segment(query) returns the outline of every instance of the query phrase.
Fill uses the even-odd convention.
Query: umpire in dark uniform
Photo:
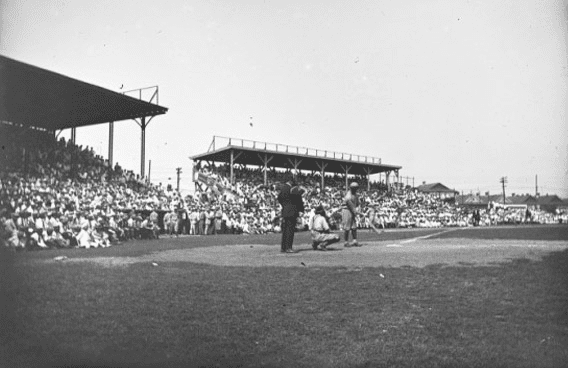
[[[302,197],[302,190],[297,186],[294,185],[290,179],[286,184],[282,185],[278,197],[278,201],[282,207],[281,218],[282,216],[282,233],[281,252],[286,253],[296,253],[292,248],[297,217],[304,212],[304,207]]]

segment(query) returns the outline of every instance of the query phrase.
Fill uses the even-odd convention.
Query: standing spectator
[[[527,206],[525,213],[525,221],[523,222],[528,223],[532,222],[532,215],[530,210]]]
[[[206,219],[207,215],[205,209],[202,208],[199,213],[199,217],[198,226],[199,235],[206,235]]]
[[[199,214],[194,208],[189,215],[190,227],[190,235],[197,235],[197,225],[199,217]]]
[[[219,206],[216,210],[215,213],[213,231],[214,234],[221,234],[222,232],[222,218],[223,214]]]
[[[205,223],[205,227],[206,235],[211,235],[213,234],[214,224],[214,213],[212,209],[210,207],[206,213]]]
[[[226,221],[225,223],[226,229],[226,233],[229,234],[234,234],[234,230],[232,216],[230,217],[228,216]]]
[[[174,235],[178,236],[177,228],[178,224],[178,215],[175,209],[170,212],[168,231],[168,235],[169,233],[170,237]]]
[[[184,207],[179,207],[178,212],[178,216],[177,233],[181,235],[187,235],[189,232],[189,220],[188,216],[187,211]]]
[[[168,234],[169,234],[169,227],[170,222],[171,212],[168,212],[164,214],[163,221],[163,228],[165,233]]]
[[[152,227],[155,229],[157,228],[159,231],[159,226],[158,217],[159,217],[158,213],[154,210],[153,209],[149,216],[150,222],[152,223]]]
[[[222,211],[221,218],[221,232],[222,234],[226,234],[229,233],[227,229],[227,223],[229,220],[228,213],[227,215],[226,211]]]

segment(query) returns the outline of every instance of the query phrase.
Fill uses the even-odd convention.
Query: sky
[[[402,166],[401,177],[413,177],[416,184],[438,182],[462,192],[501,193],[500,177],[508,176],[507,193],[535,193],[535,174],[538,178],[539,193],[568,197],[567,47],[568,0],[538,0],[350,1],[126,1],[0,0],[0,54],[118,92],[159,85],[159,103],[169,108],[168,114],[155,117],[146,130],[146,158],[152,161],[151,181],[176,184],[176,167],[182,167],[181,189],[192,188],[190,155],[206,152],[214,135],[234,137],[380,157],[383,163]],[[114,159],[127,169],[140,170],[140,130],[134,121],[115,122]],[[77,129],[77,144],[89,145],[106,158],[108,150],[108,124]]]

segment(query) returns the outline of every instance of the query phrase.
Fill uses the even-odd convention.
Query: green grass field
[[[568,226],[532,226],[456,230],[439,234],[440,230],[393,230],[380,235],[362,231],[360,238],[368,244],[359,249],[337,252],[305,252],[289,256],[279,254],[279,235],[190,237],[132,242],[105,249],[44,251],[1,255],[1,363],[8,367],[64,366],[147,367],[183,366],[198,367],[564,367],[568,361],[568,250],[547,249],[547,241],[568,244]],[[454,265],[435,258],[425,267],[412,266],[386,267],[379,262],[373,267],[355,267],[357,251],[382,260],[390,251],[390,257],[404,257],[405,252],[420,250],[425,257],[431,247],[457,242],[482,242],[491,239],[491,248],[508,241],[501,249],[505,261],[489,265],[464,262]],[[192,260],[202,248],[217,250],[222,258],[226,249],[255,249],[266,246],[260,256],[283,266],[220,266]],[[535,240],[528,246],[543,257],[507,259],[512,240]],[[323,257],[351,260],[342,266],[303,267],[301,260],[317,261]],[[386,244],[429,235],[434,235],[413,247],[386,248]],[[88,259],[110,259],[142,260],[127,264],[106,266]],[[296,235],[297,246],[307,248],[308,234]],[[162,257],[157,267],[148,260],[161,254],[174,254],[169,258]],[[66,255],[70,260],[60,262],[52,261],[58,255]],[[487,252],[489,248],[478,248],[477,252]]]

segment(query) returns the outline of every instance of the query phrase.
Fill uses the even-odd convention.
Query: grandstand
[[[169,210],[171,201],[178,199],[144,181],[145,153],[145,129],[153,117],[167,113],[168,108],[152,103],[158,100],[158,87],[151,87],[152,95],[148,101],[142,100],[143,89],[137,90],[139,98],[109,90],[5,57],[0,55],[0,141],[2,149],[0,155],[0,243],[19,249],[28,249],[77,246],[89,247],[109,246],[110,242],[148,236],[148,230],[157,236],[158,211]],[[116,165],[112,167],[113,135],[114,122],[134,119],[141,128],[141,171],[139,176]],[[91,149],[75,145],[75,130],[80,127],[109,123],[109,158],[105,160]],[[71,129],[71,140],[58,139],[63,129]]]
[[[26,129],[38,129],[50,132],[57,136],[63,129],[72,129],[72,142],[75,143],[75,128],[105,123],[109,123],[109,165],[112,165],[113,147],[113,132],[114,122],[133,119],[137,122],[141,129],[141,177],[145,177],[145,130],[152,118],[166,113],[168,108],[142,100],[142,90],[138,90],[140,99],[106,89],[0,55],[0,94],[2,103],[0,103],[0,120]],[[150,101],[157,101],[159,88],[155,87]]]
[[[296,175],[300,171],[320,172],[321,187],[325,187],[325,173],[344,174],[346,188],[349,175],[365,176],[367,180],[367,190],[370,190],[370,175],[381,173],[385,173],[387,187],[391,172],[398,177],[401,166],[383,164],[380,158],[353,154],[280,144],[226,137],[214,136],[207,152],[190,157],[196,164],[200,165],[202,161],[228,164],[230,168],[229,181],[234,184],[234,169],[235,164],[258,166],[262,168],[264,175],[264,185],[267,185],[267,173],[270,168],[277,168],[293,170]]]

